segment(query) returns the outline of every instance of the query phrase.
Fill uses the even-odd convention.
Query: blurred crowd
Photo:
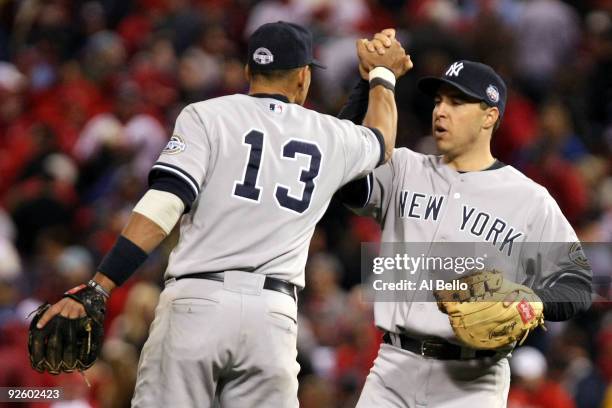
[[[170,236],[131,280],[115,291],[108,305],[105,342],[100,361],[84,374],[53,376],[33,372],[26,354],[28,314],[43,301],[55,302],[64,291],[89,279],[102,256],[109,250],[147,184],[147,172],[165,144],[180,110],[191,102],[249,90],[243,74],[246,38],[261,23],[280,20],[302,23],[314,32],[317,56],[329,69],[315,71],[307,107],[336,115],[358,77],[354,40],[393,26],[416,67],[398,82],[396,92],[399,114],[398,145],[433,154],[430,132],[431,100],[416,90],[416,78],[438,74],[455,59],[474,59],[491,65],[506,79],[510,90],[504,121],[494,136],[494,155],[548,188],[584,242],[601,242],[603,276],[594,283],[603,299],[609,299],[610,247],[612,240],[612,0],[133,0],[3,0],[0,7],[0,386],[62,386],[68,400],[53,407],[127,407],[134,387],[136,367],[161,288],[163,270],[174,240]],[[300,400],[302,408],[353,407],[382,339],[372,322],[372,304],[362,301],[360,281],[360,242],[376,242],[381,234],[374,221],[353,216],[334,201],[313,236],[306,274],[308,288],[301,293],[299,326]],[[509,408],[612,408],[612,307],[604,300],[595,303],[590,311],[569,322],[549,324],[549,331],[534,333],[512,359],[513,376]]]

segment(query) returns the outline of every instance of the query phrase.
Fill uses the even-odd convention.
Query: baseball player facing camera
[[[574,231],[547,190],[512,167],[494,159],[489,144],[504,114],[507,92],[505,82],[490,66],[465,60],[452,63],[440,77],[423,78],[418,83],[419,89],[433,98],[432,131],[440,156],[419,154],[406,148],[395,148],[391,159],[366,177],[348,184],[340,190],[338,197],[357,213],[375,217],[382,225],[382,242],[430,243],[429,247],[459,248],[462,242],[498,255],[488,260],[485,269],[456,278],[460,286],[435,292],[430,301],[411,301],[408,293],[390,300],[375,302],[375,323],[386,334],[356,407],[430,408],[505,407],[510,383],[509,357],[513,347],[544,320],[560,321],[569,319],[590,306],[592,273]],[[366,109],[365,96],[368,82],[360,81],[339,117],[359,121]],[[366,45],[373,53],[383,53],[393,38],[377,38]],[[421,270],[419,277],[426,280],[431,271]]]
[[[164,288],[139,363],[135,393],[131,404],[135,407],[210,407],[216,398],[222,407],[297,407],[297,294],[304,285],[304,270],[310,238],[336,190],[353,179],[362,177],[389,160],[395,144],[397,117],[394,95],[395,80],[413,66],[399,42],[393,40],[384,55],[368,52],[364,40],[356,43],[361,64],[368,67],[368,107],[361,126],[304,108],[313,68],[322,66],[313,58],[311,33],[296,24],[280,22],[262,25],[249,38],[246,71],[250,84],[249,93],[226,96],[188,105],[178,116],[173,135],[149,174],[149,189],[135,207],[126,227],[90,282],[67,292],[59,303],[41,306],[31,325],[29,347],[32,366],[38,370],[56,373],[87,369],[94,362],[101,345],[105,303],[113,288],[124,283],[179,222],[180,238],[169,259]]]

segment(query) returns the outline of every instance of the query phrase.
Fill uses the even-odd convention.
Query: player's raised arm
[[[395,102],[394,90],[396,79],[412,68],[412,63],[399,42],[397,40],[384,37],[392,43],[383,55],[368,50],[368,40],[357,40],[357,50],[360,61],[360,70],[368,72],[370,90],[368,108],[362,125],[378,129],[381,133],[385,143],[384,162],[390,159],[395,145],[397,126],[397,110]]]
[[[384,55],[388,49],[399,44],[395,39],[395,29],[386,29],[374,35],[371,41],[359,40],[357,46],[360,59],[359,70],[361,78],[350,94],[347,101],[339,113],[337,118],[349,120],[356,124],[363,124],[367,126],[376,127],[371,125],[371,121],[385,121],[385,108],[390,109],[390,106],[374,106],[368,103],[370,98],[380,98],[380,95],[371,95],[372,90],[376,88],[369,80],[370,74],[378,62],[377,56]],[[345,185],[339,190],[335,197],[350,208],[357,209],[364,209],[372,196],[374,180],[371,174],[366,177],[356,179]],[[395,78],[400,77],[413,67],[412,61],[407,54],[404,58],[389,66]],[[395,142],[394,138],[392,144],[385,139],[385,152],[384,156],[385,162],[390,158]],[[390,132],[389,136],[395,137],[396,131],[396,125]],[[396,110],[387,118],[392,120]],[[376,78],[376,71],[372,75]]]
[[[369,89],[369,70],[373,67],[367,67],[364,65],[367,61],[360,60],[359,69],[361,78],[356,84],[350,94],[347,101],[338,114],[338,118],[349,120],[355,124],[362,124],[368,107]],[[382,54],[386,53],[386,48],[391,47],[395,38],[395,29],[385,29],[375,35],[373,39],[365,42],[366,49],[370,52],[376,52]],[[402,67],[402,71],[395,73],[397,79],[402,73],[404,67]],[[406,64],[413,64],[407,55]]]

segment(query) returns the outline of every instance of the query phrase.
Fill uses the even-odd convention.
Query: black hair
[[[252,79],[260,78],[268,82],[273,81],[279,81],[289,79],[298,70],[303,67],[294,68],[290,69],[266,70],[259,70],[249,67],[250,72]]]

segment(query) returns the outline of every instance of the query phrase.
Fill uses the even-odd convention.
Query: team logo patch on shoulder
[[[256,49],[253,54],[253,60],[258,64],[262,65],[266,65],[271,63],[274,61],[274,57],[272,53],[267,48],[261,47],[257,49]]]
[[[181,152],[185,150],[186,145],[181,136],[175,134],[171,136],[171,137],[165,148],[163,149],[162,154],[176,154]]]
[[[589,263],[582,249],[580,242],[573,242],[570,248],[568,255],[572,263],[582,268],[589,269],[591,268]]]
[[[486,90],[486,94],[487,96],[491,102],[495,103],[499,102],[499,93],[498,89],[494,86],[493,85],[489,85]]]

